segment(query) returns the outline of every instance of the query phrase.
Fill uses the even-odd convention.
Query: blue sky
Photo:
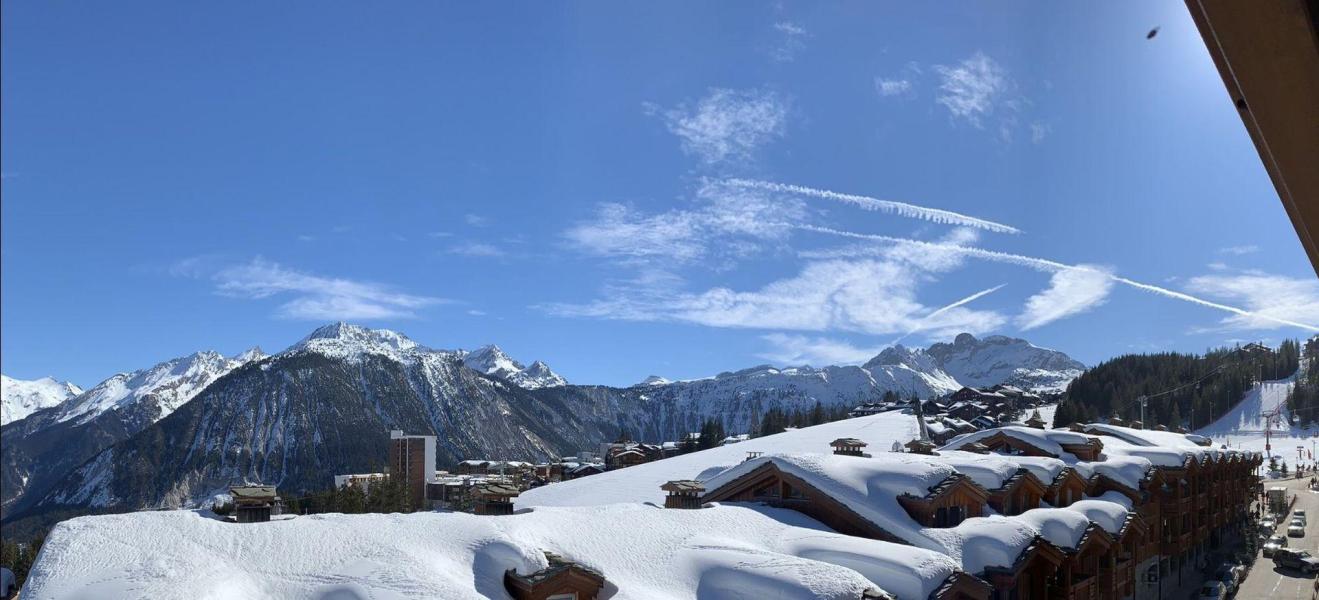
[[[5,2],[3,6],[3,204],[0,368],[20,379],[51,375],[85,384],[197,350],[283,349],[323,322],[341,320],[400,330],[426,345],[453,349],[495,342],[525,362],[542,358],[573,382],[627,384],[651,374],[684,379],[757,364],[859,362],[896,340],[919,346],[965,331],[1022,336],[1091,364],[1127,352],[1196,351],[1234,341],[1306,336],[1319,321],[1319,285],[1182,2],[1029,4],[767,3],[414,4],[214,5]]]

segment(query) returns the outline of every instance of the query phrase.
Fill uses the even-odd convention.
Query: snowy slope
[[[904,443],[916,437],[916,425],[913,415],[893,411],[876,415],[844,420],[759,438],[622,469],[529,490],[516,499],[517,507],[594,505],[622,502],[653,502],[662,504],[665,493],[660,490],[661,485],[669,480],[691,479],[704,480],[745,460],[748,452],[787,453],[831,452],[829,442],[842,437],[855,437],[870,444],[867,450],[872,453],[889,451],[894,442]]]
[[[229,524],[187,510],[76,518],[59,524],[51,533],[21,595],[25,598],[52,600],[79,598],[371,598],[377,600],[421,598],[509,598],[501,582],[506,568],[526,574],[546,567],[545,550],[596,569],[606,577],[605,595],[616,600],[663,600],[756,598],[857,600],[866,589],[885,591],[901,599],[923,600],[957,568],[949,557],[915,548],[837,534],[798,512],[763,507],[726,505],[700,510],[667,510],[637,504],[595,507],[547,508],[509,516],[479,516],[461,513],[419,513],[407,515],[314,515],[253,525]]]
[[[1199,434],[1213,438],[1216,445],[1225,445],[1264,453],[1266,444],[1271,446],[1270,453],[1295,465],[1298,445],[1311,451],[1312,443],[1319,434],[1319,429],[1313,425],[1307,429],[1292,424],[1291,416],[1285,405],[1286,398],[1296,383],[1296,379],[1308,368],[1308,361],[1302,356],[1302,362],[1296,373],[1286,379],[1265,381],[1249,390],[1235,407],[1209,425],[1195,431]],[[1276,413],[1278,418],[1270,420],[1264,416]],[[1307,452],[1304,462],[1311,463]]]
[[[35,380],[19,380],[0,374],[0,425],[24,418],[37,410],[53,407],[83,392],[79,387],[69,382],[60,382],[51,377],[47,377]]]

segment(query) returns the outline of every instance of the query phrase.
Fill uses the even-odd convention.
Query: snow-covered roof
[[[875,415],[842,420],[768,436],[753,438],[743,442],[690,453],[604,473],[589,478],[558,483],[529,490],[517,499],[516,507],[545,506],[565,506],[627,502],[650,502],[662,504],[665,497],[659,486],[670,480],[693,479],[704,480],[745,460],[749,452],[778,453],[830,452],[830,441],[844,437],[854,437],[868,443],[870,448],[889,449],[895,440],[905,441],[917,437],[915,418],[895,411]]]
[[[1090,424],[1083,426],[1087,431],[1101,436],[1107,455],[1142,457],[1156,466],[1175,468],[1183,466],[1187,460],[1193,459],[1201,462],[1214,461],[1233,456],[1250,457],[1258,456],[1257,452],[1200,445],[1210,439],[1198,435],[1143,429],[1136,429],[1106,424]]]
[[[674,600],[708,596],[720,590],[772,591],[777,598],[830,598],[856,600],[868,588],[878,588],[903,599],[925,599],[958,568],[955,560],[939,553],[830,532],[809,517],[793,511],[763,507],[726,505],[697,510],[666,510],[638,504],[542,509],[506,516],[481,516],[459,513],[312,515],[268,524],[236,525],[215,520],[193,511],[161,511],[76,518],[56,525],[29,577],[24,597],[56,599],[90,597],[204,597],[220,589],[233,596],[304,598],[338,594],[386,600],[421,597],[456,599],[504,597],[503,574],[507,568],[528,575],[547,566],[546,550],[602,573],[610,586],[618,587],[614,599]],[[278,561],[253,560],[261,556],[280,556]]]
[[[1129,498],[1117,492],[1110,491],[1098,497],[1081,500],[1073,503],[1065,508],[1082,514],[1109,534],[1116,536],[1122,531],[1131,513],[1132,504]]]
[[[1102,461],[1077,461],[1072,463],[1073,468],[1087,480],[1096,475],[1103,475],[1116,482],[1133,490],[1139,490],[1141,482],[1155,465],[1152,461],[1144,456],[1134,455],[1123,453],[1120,448],[1107,447]]]
[[[1080,508],[1040,508],[1010,517],[995,515],[967,519],[953,529],[924,527],[909,515],[897,499],[902,495],[924,496],[937,484],[958,473],[966,475],[984,487],[997,488],[1018,470],[1015,458],[950,451],[936,456],[890,453],[861,457],[818,454],[769,455],[747,461],[706,481],[706,490],[714,490],[768,464],[803,480],[885,531],[915,546],[942,553],[954,558],[968,573],[980,573],[987,567],[1011,567],[1037,535],[1064,549],[1076,549],[1090,523],[1089,512],[1099,513],[1106,531],[1117,512],[1128,513],[1130,505],[1096,498]],[[1040,464],[1036,468],[1053,467],[1062,470],[1057,464]]]
[[[1045,539],[1060,548],[1071,549],[1076,549],[1090,524],[1089,520],[1084,513],[1063,508],[1035,508],[1014,517],[1029,524]]]
[[[1087,444],[1093,437],[1067,430],[1053,429],[1038,429],[1021,426],[1010,425],[960,435],[951,439],[945,448],[957,448],[972,443],[979,442],[1000,433],[1030,444],[1043,451],[1060,458],[1066,454],[1062,448],[1062,444]]]
[[[958,472],[950,465],[930,460],[925,456],[900,453],[885,453],[871,458],[823,454],[768,455],[746,461],[705,481],[706,489],[713,491],[767,464],[772,464],[780,470],[800,478],[844,505],[883,530],[920,547],[942,552],[943,546],[922,533],[922,527],[912,519],[898,501],[898,497],[904,495],[924,497],[938,484]]]

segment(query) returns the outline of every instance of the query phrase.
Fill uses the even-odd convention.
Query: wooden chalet
[[[544,552],[549,564],[546,568],[527,575],[518,574],[514,569],[506,570],[504,576],[504,586],[509,595],[516,600],[593,600],[597,598],[606,581],[602,573],[549,552]]]
[[[1131,502],[1124,522],[1096,516],[1074,547],[1063,547],[1038,536],[1009,567],[988,567],[981,573],[957,575],[965,580],[958,592],[951,581],[932,598],[1056,598],[1066,600],[1092,600],[1155,596],[1160,585],[1172,590],[1200,580],[1197,561],[1213,550],[1249,534],[1247,512],[1257,487],[1251,476],[1263,459],[1257,454],[1187,450],[1184,463],[1174,467],[1154,463],[1137,483],[1117,470],[1102,468],[1105,435],[1115,435],[1114,448],[1129,444],[1158,447],[1160,439],[1153,434],[1142,442],[1137,431],[1109,431],[1081,425],[1075,431],[999,430],[952,449],[1028,457],[1053,457],[1057,448],[1088,467],[1064,466],[1047,482],[1036,477],[1040,470],[1021,467],[997,489],[984,489],[968,476],[957,472],[932,486],[925,495],[899,494],[894,498],[916,525],[935,528],[955,527],[964,520],[984,515],[990,510],[1009,517],[1047,505],[1061,508],[1116,492]],[[701,502],[758,502],[805,513],[840,533],[898,543],[908,543],[807,480],[781,469],[772,458],[701,496]],[[935,450],[929,441],[917,439],[907,445],[914,450]],[[1089,516],[1089,505],[1071,508]],[[1053,451],[1036,445],[1047,438]]]
[[[939,483],[924,496],[905,494],[897,497],[899,503],[915,521],[924,526],[938,528],[955,527],[967,518],[983,516],[983,509],[988,499],[988,492],[965,475],[959,473],[951,476]]]
[[[510,515],[514,513],[513,499],[519,495],[520,491],[510,484],[499,482],[484,482],[475,485],[472,492],[474,513],[480,515]]]
[[[272,513],[277,514],[277,507],[280,500],[275,486],[255,486],[245,485],[231,487],[229,491],[234,506],[236,521],[240,523],[265,522],[270,521]]]
[[[1020,467],[1013,476],[1005,480],[1000,488],[993,490],[988,490],[987,499],[988,504],[998,513],[1008,516],[1016,515],[1031,509],[1039,507],[1041,502],[1048,490],[1047,486],[1028,470]]]
[[[958,401],[950,405],[947,410],[947,414],[951,417],[963,420],[968,422],[984,414],[985,410],[983,406],[972,401]]]
[[[1027,600],[1050,598],[1058,598],[1047,593],[1051,581],[1058,581],[1055,575],[1066,558],[1062,550],[1038,536],[1022,553],[1011,567],[987,567],[983,574],[984,579],[993,587],[995,599],[1012,598]]]
[[[1090,483],[1079,473],[1071,467],[1064,467],[1047,488],[1043,499],[1051,505],[1057,507],[1064,507],[1069,506],[1073,503],[1084,498]]]

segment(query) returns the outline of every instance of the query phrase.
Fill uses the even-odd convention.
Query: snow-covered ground
[[[510,516],[487,517],[458,513],[420,513],[408,515],[318,515],[261,524],[234,524],[214,520],[194,511],[167,511],[78,518],[59,524],[49,537],[21,595],[26,599],[123,598],[185,599],[306,598],[349,600],[504,598],[503,573],[511,568],[525,574],[547,567],[546,550],[604,573],[607,598],[651,600],[702,598],[857,599],[868,588],[880,588],[899,598],[924,599],[957,568],[952,558],[926,550],[837,534],[798,512],[757,506],[725,505],[699,510],[666,510],[640,504],[541,509]]]

